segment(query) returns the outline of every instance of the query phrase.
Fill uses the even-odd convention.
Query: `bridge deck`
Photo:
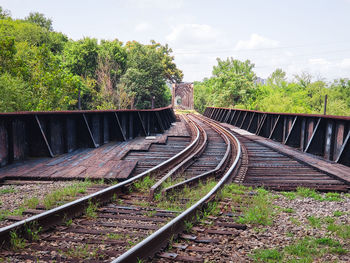
[[[123,142],[112,142],[95,149],[91,148],[79,149],[70,153],[61,155],[55,158],[48,158],[30,159],[25,161],[12,164],[0,169],[0,181],[5,179],[52,180],[66,180],[90,178],[93,179],[125,179],[130,175],[137,165],[138,160],[124,160],[123,158],[131,151],[145,151],[149,150],[152,144],[162,144],[166,143],[168,136],[189,136],[186,128],[183,122],[178,122],[163,134],[156,135],[156,136],[147,138],[141,137],[131,140]]]
[[[302,186],[314,188],[321,190],[334,190],[347,191],[350,187],[350,167],[346,166],[322,159],[307,153],[301,152],[293,148],[256,135],[228,124],[222,124],[235,132],[246,148],[249,156],[247,173],[244,180],[244,184],[249,185],[263,185],[270,188],[276,189],[293,190],[298,186]]]

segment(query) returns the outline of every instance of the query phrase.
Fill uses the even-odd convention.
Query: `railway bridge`
[[[272,221],[249,221],[250,206],[257,206],[257,198],[266,198],[264,206],[272,205],[267,209],[277,209],[268,190],[284,205],[293,205],[294,200],[285,198],[295,191],[311,193],[320,200],[348,200],[344,207],[339,203],[333,205],[343,221],[337,225],[335,219],[332,224],[348,232],[350,207],[350,117],[321,115],[273,113],[225,108],[207,108],[203,114],[175,114],[174,109],[170,107],[148,110],[116,110],[0,113],[0,202],[0,259],[16,262],[146,262],[246,262],[253,258],[247,256],[252,240],[244,239],[248,234],[253,237],[261,234],[253,232],[257,224],[273,225]],[[284,214],[273,220],[283,220],[276,226],[285,236],[276,238],[268,234],[262,234],[264,241],[255,241],[254,246],[263,248],[281,241],[291,242],[282,226],[289,215]],[[184,86],[177,93],[185,109],[193,109],[191,85]],[[345,262],[349,257],[348,252],[339,254],[339,260]],[[299,231],[300,225],[292,227],[288,226],[289,231]],[[299,199],[294,209],[304,204]]]

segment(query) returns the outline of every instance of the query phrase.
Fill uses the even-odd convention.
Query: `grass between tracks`
[[[324,216],[317,214],[308,215],[304,217],[295,217],[298,208],[292,208],[273,206],[274,214],[284,213],[289,214],[289,220],[295,227],[292,226],[293,231],[287,231],[283,234],[292,239],[290,243],[283,247],[274,247],[266,249],[257,249],[253,250],[250,256],[256,262],[302,262],[306,263],[317,262],[338,262],[339,258],[342,262],[346,262],[341,257],[341,256],[350,254],[349,248],[350,246],[350,226],[347,222],[346,217],[350,212],[339,211],[337,210],[332,213],[332,215]],[[282,192],[271,196],[278,199],[281,195],[292,201],[296,199],[296,204],[307,203],[312,199],[318,202],[322,208],[322,202],[342,202],[345,198],[349,198],[349,194],[331,193],[320,193],[312,189],[299,187],[295,192]],[[272,222],[272,229],[276,229],[273,224],[281,224],[281,221]],[[258,230],[266,233],[270,230],[258,228]],[[338,219],[342,216],[345,223]],[[299,230],[302,234],[297,234]],[[314,232],[312,229],[318,229]]]
[[[89,180],[74,182],[70,185],[65,187],[60,188],[44,196],[41,202],[38,197],[33,197],[25,199],[20,206],[16,209],[12,210],[8,210],[4,209],[0,210],[0,220],[5,220],[9,216],[21,216],[26,209],[35,209],[39,205],[43,205],[46,209],[50,209],[57,206],[70,201],[74,200],[78,194],[82,194],[86,193],[87,189],[95,184],[103,184],[103,181],[95,182],[94,183]]]
[[[253,252],[252,257],[256,262],[299,262],[308,263],[314,262],[317,258],[321,259],[325,254],[340,255],[347,254],[348,252],[340,242],[334,239],[327,237],[318,238],[310,237],[305,237],[281,249],[258,249]]]
[[[306,188],[299,188],[294,192],[283,192],[279,193],[268,191],[262,188],[254,189],[235,184],[231,184],[225,186],[217,196],[217,198],[208,205],[201,216],[200,224],[204,226],[210,222],[205,219],[211,216],[219,216],[224,212],[233,212],[235,215],[235,208],[239,207],[243,212],[234,219],[238,223],[247,224],[249,230],[254,235],[268,235],[277,233],[268,231],[275,231],[277,224],[283,224],[288,222],[280,222],[278,217],[283,214],[283,218],[288,218],[291,224],[296,226],[300,233],[295,232],[295,228],[292,227],[291,231],[287,228],[277,235],[285,235],[290,240],[283,248],[279,244],[274,247],[266,249],[254,249],[250,250],[250,260],[257,262],[338,262],[337,258],[344,256],[349,255],[350,239],[350,225],[345,222],[339,221],[339,218],[346,218],[350,212],[336,210],[329,216],[322,216],[310,215],[300,219],[298,207],[283,207],[277,206],[275,200],[286,198],[291,201],[297,198],[296,203],[301,202],[309,202],[306,200],[314,200],[322,206],[322,202],[341,202],[350,197],[348,194],[330,193],[320,193],[314,190]],[[195,196],[196,190],[189,189],[185,189],[178,196],[188,197]],[[191,229],[196,223],[187,221],[185,224],[185,231],[191,234]],[[321,231],[311,231],[311,235],[307,229],[318,229]],[[268,247],[272,244],[264,244]],[[322,259],[326,257],[326,261]],[[172,244],[168,246],[171,248]]]

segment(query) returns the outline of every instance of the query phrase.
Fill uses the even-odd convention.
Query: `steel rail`
[[[196,145],[200,137],[200,131],[195,125],[196,137],[185,149],[163,162],[131,178],[112,186],[73,201],[43,212],[7,226],[0,228],[0,248],[9,244],[11,232],[15,231],[19,234],[26,235],[26,230],[32,226],[46,228],[52,225],[57,224],[65,220],[81,215],[81,212],[88,206],[89,202],[92,202],[100,204],[112,199],[114,194],[121,191],[123,187],[136,181],[141,178],[161,170],[172,162],[177,163],[178,159],[180,159]]]
[[[176,190],[178,190],[186,186],[197,182],[202,179],[205,179],[210,176],[214,175],[223,169],[224,164],[228,161],[230,149],[227,147],[226,151],[223,157],[215,168],[211,170],[198,175],[178,183],[170,186],[162,190],[162,195],[166,195],[169,192]],[[206,119],[196,116],[196,118],[198,118],[205,122],[215,130],[219,133],[218,129],[212,126]],[[227,143],[229,142],[224,141]],[[221,134],[220,135],[223,137]]]
[[[225,138],[229,136],[231,140],[230,141],[235,145],[236,149],[236,156],[231,165],[224,175],[217,184],[213,187],[211,191],[189,208],[155,232],[142,241],[120,256],[116,259],[112,261],[112,263],[131,262],[137,262],[138,260],[145,259],[151,255],[155,253],[165,246],[168,240],[176,235],[183,230],[184,220],[191,220],[202,207],[209,201],[210,201],[217,192],[224,184],[229,178],[239,162],[241,155],[241,146],[239,141],[234,135],[223,128],[220,128]],[[230,146],[231,149],[231,143]]]
[[[194,152],[189,155],[188,157],[178,164],[173,168],[165,175],[154,184],[151,188],[149,194],[151,199],[153,198],[155,193],[168,178],[169,178],[180,171],[180,169],[184,170],[185,169],[191,164],[191,161],[193,161],[201,155],[201,154],[205,149],[207,145],[208,141],[208,137],[206,132],[200,125],[195,122],[190,118],[189,121],[193,123],[197,128],[201,130],[201,133],[203,137],[203,142],[197,148],[193,148]]]

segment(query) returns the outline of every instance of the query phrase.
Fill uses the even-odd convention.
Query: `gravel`
[[[48,194],[60,188],[64,188],[77,182],[75,181],[29,181],[24,184],[20,182],[17,183],[1,185],[0,188],[0,210],[8,210],[13,211],[21,206],[27,200],[36,196],[39,200],[39,202]],[[7,226],[14,221],[2,220],[0,223],[0,227]],[[11,189],[10,193],[1,193],[5,189]]]
[[[298,197],[294,200],[290,200],[277,192],[271,192],[274,196],[273,204],[276,212],[272,225],[269,226],[249,225],[246,231],[239,231],[241,234],[232,240],[226,237],[223,243],[226,244],[216,251],[215,256],[207,260],[215,262],[221,262],[222,255],[226,255],[226,262],[255,262],[251,256],[252,252],[256,249],[276,249],[280,251],[285,247],[298,241],[306,237],[312,237],[316,238],[329,237],[339,241],[348,252],[346,255],[331,254],[327,254],[318,259],[314,262],[350,262],[350,240],[341,238],[327,230],[327,224],[323,223],[317,228],[310,225],[308,218],[311,216],[321,218],[329,216],[335,219],[335,224],[343,224],[350,225],[350,196],[342,194],[341,196],[343,200],[338,202],[318,201],[311,198],[304,198]],[[344,214],[337,217],[333,213],[340,210]],[[292,208],[291,212],[286,212],[285,208]]]

